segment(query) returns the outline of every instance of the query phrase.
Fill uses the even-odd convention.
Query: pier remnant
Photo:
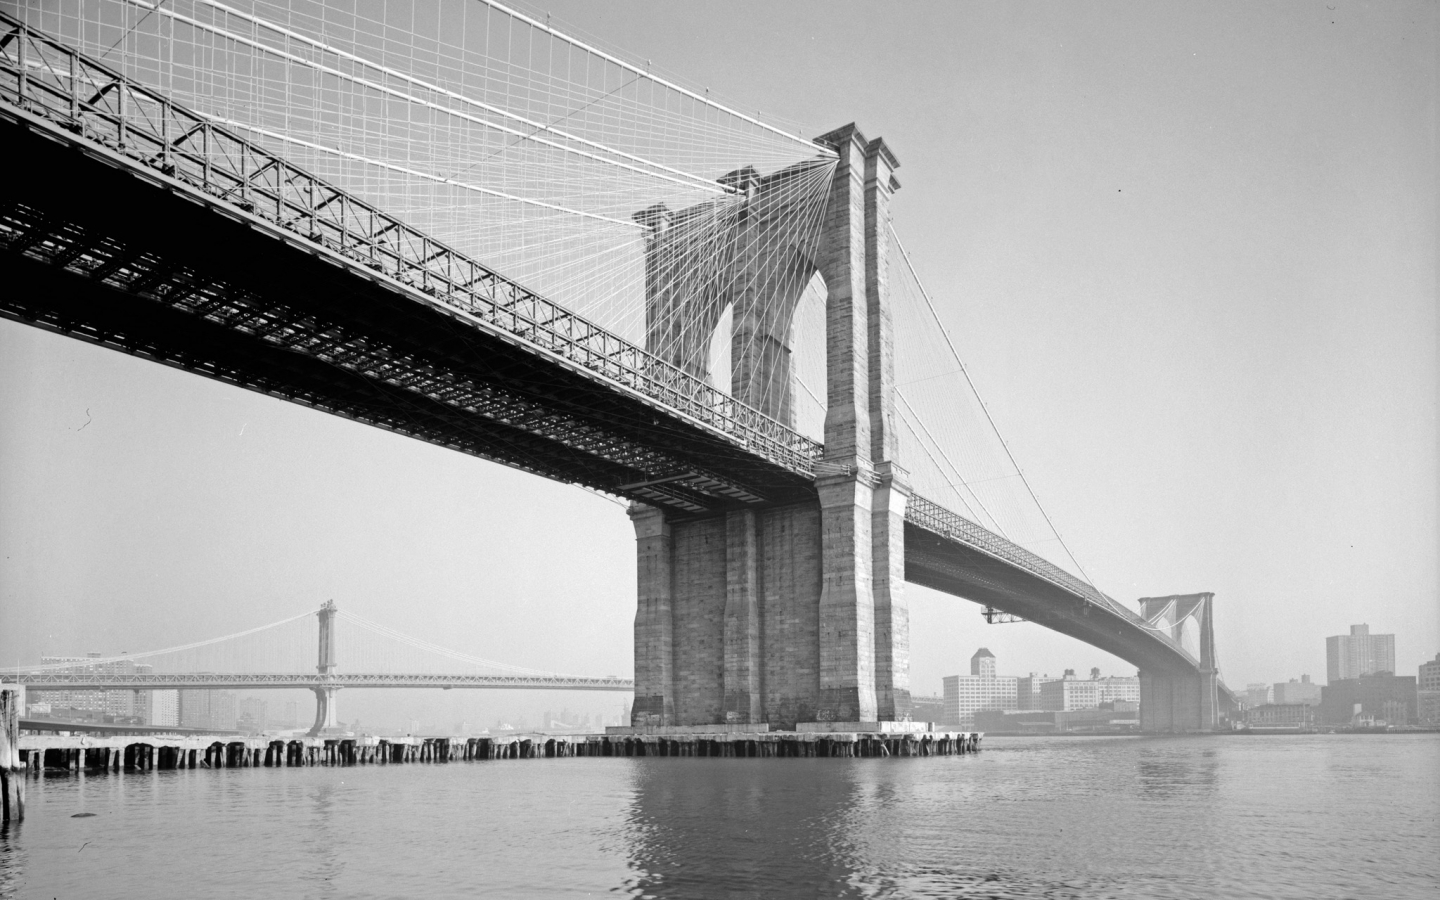
[[[24,702],[24,687],[0,689],[0,807],[4,808],[0,815],[0,824],[23,820],[25,801],[25,773],[22,768],[19,741],[19,718]]]
[[[620,728],[609,734],[510,734],[475,737],[405,737],[193,736],[163,735],[110,737],[26,735],[26,765],[38,779],[47,771],[78,774],[97,771],[146,773],[154,770],[340,766],[586,757],[919,757],[956,755],[978,752],[983,733],[973,732],[875,730],[845,731],[840,725],[829,731],[771,732],[762,727],[758,730],[663,729],[664,733],[647,733],[646,729]],[[15,777],[23,783],[25,771]]]

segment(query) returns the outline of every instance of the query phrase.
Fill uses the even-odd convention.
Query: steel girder
[[[814,495],[809,478],[770,463],[725,437],[562,365],[520,341],[508,341],[435,304],[415,301],[406,288],[334,260],[319,258],[246,223],[224,218],[83,154],[64,152],[28,129],[12,128],[3,140],[6,166],[40,176],[0,187],[0,244],[10,276],[1,314],[539,474],[687,512],[719,510],[751,502],[786,502]]]

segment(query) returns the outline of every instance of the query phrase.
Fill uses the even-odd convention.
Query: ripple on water
[[[891,898],[1256,898],[1434,897],[1440,886],[1433,831],[1440,814],[1440,735],[989,739],[979,755],[924,759],[587,759],[319,769],[256,769],[58,776],[29,782],[29,818],[0,834],[0,897],[371,897],[553,897],[609,894],[663,898],[818,897]]]

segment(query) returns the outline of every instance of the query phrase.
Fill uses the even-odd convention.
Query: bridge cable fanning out
[[[802,174],[767,189],[767,207],[785,211],[753,276],[773,278],[794,266],[793,254],[813,256],[836,153],[671,82],[521,13],[489,0],[445,6],[423,15],[411,4],[364,5],[308,0],[71,0],[29,0],[24,9],[87,51],[124,46],[117,59],[126,73],[387,210],[624,336],[731,392],[725,370],[762,352],[767,333],[701,317],[668,334],[656,335],[646,325],[645,294],[704,295],[704,305],[723,306],[748,288],[725,262],[744,250],[745,180],[730,178],[748,164],[762,178],[798,164]],[[709,257],[704,271],[645,258],[648,229],[636,221],[639,212],[666,209],[672,233]],[[804,378],[796,378],[806,432],[817,438],[824,406]],[[789,387],[769,383],[745,402],[786,415]],[[712,323],[731,331],[716,338],[704,353]]]

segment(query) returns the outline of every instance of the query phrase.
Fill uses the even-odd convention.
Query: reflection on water
[[[627,896],[665,898],[828,897],[1166,898],[1257,897],[1434,897],[1440,884],[1433,832],[1440,813],[1440,735],[989,739],[979,755],[918,759],[585,759],[326,769],[189,770],[131,775],[56,776],[29,783],[30,816],[22,826],[0,833],[0,896],[39,897],[473,897]]]

